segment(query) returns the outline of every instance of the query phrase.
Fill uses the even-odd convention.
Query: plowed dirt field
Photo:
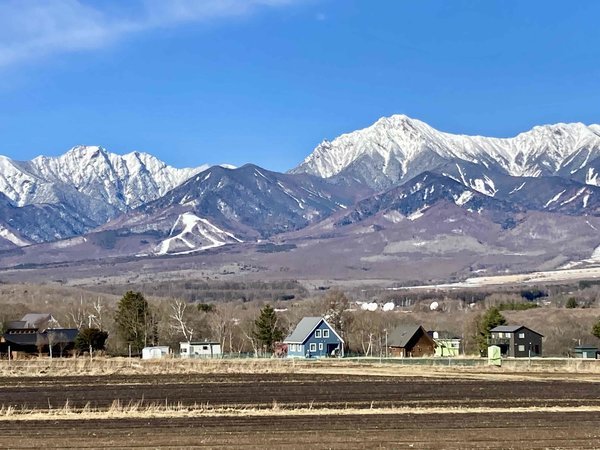
[[[160,448],[224,447],[233,448],[442,448],[446,449],[471,448],[600,448],[600,383],[594,381],[545,379],[533,380],[486,380],[453,378],[391,377],[308,374],[203,374],[199,375],[131,375],[11,378],[0,378],[0,405],[43,411],[62,408],[67,401],[72,408],[81,408],[87,404],[95,409],[107,409],[114,401],[192,405],[206,405],[222,410],[229,408],[239,412],[232,414],[193,416],[182,412],[176,417],[139,417],[99,418],[83,416],[79,419],[50,418],[43,420],[16,420],[15,416],[0,417],[0,448]],[[310,409],[309,413],[297,414],[295,409]],[[377,408],[389,411],[379,414]]]

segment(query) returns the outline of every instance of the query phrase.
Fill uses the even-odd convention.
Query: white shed
[[[170,353],[170,348],[167,346],[156,346],[154,347],[146,347],[142,349],[142,359],[146,360],[149,359],[160,359],[168,357]]]
[[[221,347],[220,343],[214,342],[180,342],[180,354],[181,358],[219,358],[222,356]]]

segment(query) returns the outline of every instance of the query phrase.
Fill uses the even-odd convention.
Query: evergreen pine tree
[[[600,339],[600,321],[599,321],[593,326],[592,330],[592,334],[596,337]]]
[[[565,305],[566,308],[571,309],[578,308],[579,305],[576,299],[572,297],[570,297],[567,301]]]
[[[485,355],[487,351],[488,343],[490,335],[490,330],[498,326],[506,324],[506,320],[497,307],[492,307],[478,320],[477,333],[476,338],[478,349],[481,355]]]
[[[261,310],[259,318],[255,322],[254,336],[262,345],[263,349],[268,352],[273,352],[273,344],[280,341],[283,339],[283,330],[277,326],[277,316],[273,308],[268,304]]]
[[[76,349],[81,352],[89,351],[91,345],[92,351],[105,350],[105,343],[108,337],[108,333],[97,328],[85,328],[80,331],[75,340],[74,344]]]
[[[115,315],[115,319],[118,335],[126,342],[131,344],[133,350],[139,353],[143,348],[149,344],[155,344],[157,340],[157,336],[155,336],[156,321],[151,313],[149,305],[142,293],[139,292],[127,291],[119,302],[117,311]]]

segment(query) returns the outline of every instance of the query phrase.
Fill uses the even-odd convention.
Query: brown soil
[[[474,380],[441,378],[352,376],[344,375],[280,374],[201,374],[203,375],[94,376],[27,378],[0,378],[0,405],[40,409],[61,408],[67,401],[71,407],[83,407],[87,403],[94,408],[109,407],[115,399],[124,403],[142,401],[146,403],[181,403],[185,405],[201,404],[215,406],[270,407],[275,404],[299,407],[322,407],[337,408],[360,407],[465,407],[600,406],[600,383],[577,381]]]
[[[558,413],[533,412],[509,414],[481,413],[476,414],[376,415],[276,417],[212,417],[171,419],[101,420],[53,422],[47,421],[21,423],[9,421],[0,421],[0,447],[25,448],[210,448],[216,447],[237,448],[329,448],[336,449],[369,448],[391,449],[406,448],[437,449],[502,449],[513,448],[536,449],[561,448],[565,449],[596,448],[600,445],[599,419],[588,413]]]
[[[600,383],[582,381],[478,380],[439,378],[293,374],[189,374],[185,375],[130,375],[24,378],[0,378],[0,404],[44,410],[62,408],[68,399],[70,407],[81,407],[89,402],[92,407],[106,408],[116,399],[126,402],[202,404],[231,407],[277,409],[276,414],[262,415],[251,412],[236,415],[188,417],[184,411],[178,417],[119,418],[42,420],[19,421],[10,416],[0,419],[0,448],[188,448],[192,447],[267,448],[425,448],[430,449],[497,448],[600,448],[600,418],[597,412],[585,410],[587,406],[600,407]],[[413,408],[440,407],[445,409],[439,412],[368,414],[337,414],[333,411],[318,411],[320,407],[337,408],[393,407]],[[308,407],[315,408],[315,413],[297,415],[286,413],[285,408]],[[581,411],[572,412],[543,410],[552,406],[581,406]],[[452,408],[486,407],[484,412],[456,414]],[[493,411],[488,408],[518,407],[542,408],[529,411]]]

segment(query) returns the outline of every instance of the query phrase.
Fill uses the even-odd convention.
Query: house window
[[[319,350],[322,351],[323,349],[323,343],[319,343]]]
[[[518,337],[521,339],[524,339],[525,337],[525,333],[519,333]]]
[[[525,351],[525,346],[523,345],[519,345],[518,347],[518,351],[523,352]]]
[[[316,350],[316,343],[311,343],[310,346],[310,350],[311,352],[315,352]]]
[[[321,330],[319,329],[315,331],[315,337],[317,338],[321,338]]]
[[[510,338],[511,337],[511,333],[505,333],[505,338]]]
[[[329,331],[330,330],[327,329],[323,330],[323,338],[329,338]]]

